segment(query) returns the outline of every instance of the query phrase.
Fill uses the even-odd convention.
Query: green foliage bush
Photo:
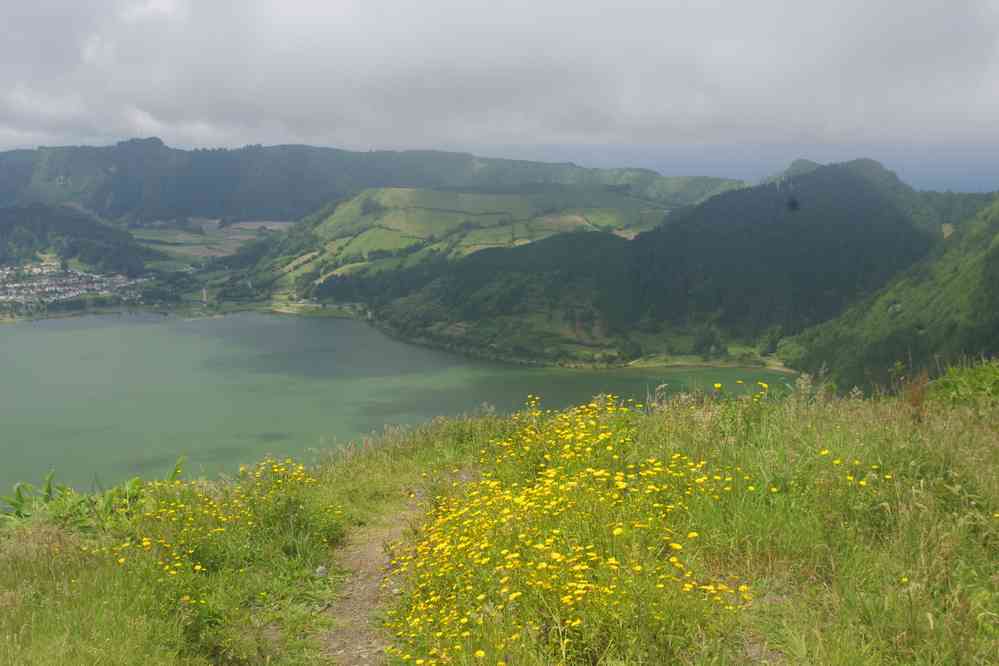
[[[162,647],[196,663],[205,662],[233,664],[254,663],[282,648],[261,626],[249,626],[250,615],[294,614],[301,605],[315,602],[328,592],[329,581],[312,575],[317,565],[326,560],[329,549],[342,541],[345,529],[339,508],[325,503],[315,477],[293,461],[268,459],[241,471],[240,478],[229,483],[183,481],[177,472],[165,481],[133,480],[97,494],[83,494],[53,483],[51,474],[40,491],[21,484],[3,502],[7,504],[7,521],[26,530],[48,521],[85,537],[70,553],[52,553],[51,566],[62,568],[81,566],[119,579],[150,619],[163,626]],[[4,567],[29,565],[0,559],[0,580],[11,571]],[[99,600],[82,600],[84,606]]]
[[[941,376],[933,381],[930,388],[930,395],[933,399],[953,405],[974,405],[984,403],[999,402],[999,360],[992,360],[969,365],[951,367]]]

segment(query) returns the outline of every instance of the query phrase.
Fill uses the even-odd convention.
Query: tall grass
[[[410,430],[390,430],[377,439],[330,452],[322,465],[310,471],[291,461],[267,460],[241,471],[238,478],[209,483],[195,480],[133,481],[98,495],[85,495],[47,484],[49,490],[9,497],[5,527],[0,521],[0,664],[48,666],[54,664],[306,664],[323,660],[319,636],[329,623],[323,610],[331,601],[341,572],[317,576],[319,566],[331,568],[332,549],[341,542],[345,531],[402,505],[416,489],[442,482],[454,467],[462,464],[490,438],[506,431],[505,421],[488,416],[443,420]]]
[[[522,416],[518,432],[485,448],[481,458],[482,478],[438,497],[419,538],[398,553],[398,573],[408,589],[392,616],[399,661],[428,663],[587,664],[622,663],[989,664],[999,655],[999,412],[948,406],[911,397],[862,400],[800,394],[785,400],[672,400],[651,413],[600,401],[561,414],[533,411]]]
[[[444,419],[339,449],[310,470],[284,460],[267,460],[226,481],[134,481],[99,495],[80,495],[53,485],[11,497],[0,535],[0,664],[324,664],[320,638],[342,572],[317,573],[347,532],[370,521],[392,516],[416,500],[427,511],[418,529],[394,550],[396,567],[389,584],[399,592],[385,616],[396,641],[390,659],[402,663],[443,664],[992,664],[999,649],[999,404],[973,386],[991,386],[992,375],[966,377],[955,371],[948,381],[917,385],[897,396],[839,398],[807,387],[788,397],[726,398],[726,386],[697,397],[679,396],[644,407],[603,398],[557,414],[532,403],[517,416]]]

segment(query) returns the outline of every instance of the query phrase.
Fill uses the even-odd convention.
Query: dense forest
[[[999,204],[998,200],[963,225],[927,257],[899,275],[884,289],[855,303],[839,317],[809,329],[782,344],[779,353],[789,365],[814,372],[826,369],[840,386],[870,383],[883,383],[891,379],[892,374],[914,365],[935,370],[955,361],[984,354],[999,353]]]
[[[628,358],[649,350],[707,355],[724,350],[726,340],[758,345],[763,353],[772,353],[781,339],[833,318],[927,256],[943,242],[943,229],[959,216],[983,208],[991,197],[917,193],[876,162],[862,160],[808,169],[758,186],[720,194],[701,204],[672,212],[661,226],[630,241],[605,233],[562,234],[520,247],[483,250],[456,262],[430,260],[405,270],[333,276],[312,291],[317,297],[368,302],[385,325],[405,336],[454,347],[549,361],[573,357],[572,348],[582,346],[579,358]]]
[[[145,260],[155,258],[158,254],[137,244],[128,232],[107,225],[80,211],[65,207],[37,205],[0,208],[0,264],[16,264],[33,261],[41,253],[55,253],[63,260],[75,259],[100,272],[134,275],[143,272]]]
[[[712,319],[727,331],[753,336],[774,325],[790,332],[836,315],[857,296],[883,285],[893,274],[926,254],[936,238],[922,218],[932,218],[913,191],[880,165],[862,160],[827,166],[779,184],[769,184],[713,198],[702,205],[673,215],[669,224],[644,236],[634,246],[630,261],[636,272],[635,288],[642,315],[673,321]]]
[[[296,145],[184,151],[168,147],[156,138],[128,140],[108,147],[43,147],[36,150],[0,152],[0,206],[38,202],[53,204],[74,203],[106,219],[133,221],[195,217],[277,220],[298,219],[332,201],[351,196],[369,187],[517,188],[526,184],[544,183],[583,186],[612,186],[620,192],[671,207],[695,203],[721,191],[744,186],[740,180],[704,177],[666,177],[643,169],[587,169],[575,165],[481,158],[469,154],[431,151],[382,151],[360,152]]]

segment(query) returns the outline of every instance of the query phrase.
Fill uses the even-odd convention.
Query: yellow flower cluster
[[[839,476],[847,485],[855,485],[861,488],[868,487],[880,481],[891,481],[895,476],[891,473],[887,473],[882,470],[880,464],[874,464],[866,465],[858,459],[846,460],[834,456],[830,450],[824,448],[819,451],[819,456],[829,458],[832,466],[844,470]]]
[[[241,467],[239,483],[225,484],[178,480],[146,482],[137,487],[138,497],[115,511],[123,516],[113,532],[128,533],[124,540],[112,545],[81,547],[83,551],[110,557],[120,566],[136,566],[155,571],[155,583],[168,585],[181,606],[206,602],[190,595],[199,588],[195,578],[211,573],[228,559],[225,551],[252,538],[250,533],[273,502],[297,488],[305,488],[318,482],[302,465],[287,459],[281,461],[268,458],[251,468]]]
[[[751,478],[741,470],[716,467],[678,452],[661,459],[641,456],[634,440],[637,408],[612,396],[562,412],[542,412],[532,397],[517,433],[481,452],[482,479],[462,485],[452,496],[440,497],[414,545],[396,551],[393,575],[406,592],[388,622],[398,641],[394,656],[419,664],[448,664],[488,658],[488,663],[542,660],[575,662],[606,653],[613,636],[637,632],[652,636],[669,634],[677,622],[697,623],[748,604],[752,598],[747,583],[697,565],[698,544],[704,540],[689,522],[686,509],[693,502],[717,502],[746,490]]]

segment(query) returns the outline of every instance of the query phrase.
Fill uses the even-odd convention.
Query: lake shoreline
[[[91,316],[99,316],[121,314],[156,314],[166,316],[174,316],[190,319],[210,318],[246,312],[255,312],[308,317],[325,317],[363,320],[362,318],[348,313],[342,308],[312,308],[302,304],[276,304],[269,302],[243,303],[225,302],[217,306],[191,305],[121,305],[98,307],[61,311],[47,311],[41,314],[23,315],[0,315],[0,325]]]
[[[642,403],[663,384],[672,392],[708,392],[718,382],[733,394],[751,391],[758,380],[783,388],[786,375],[756,368],[577,368],[533,367],[475,360],[394,340],[360,320],[280,315],[241,308],[241,312],[193,312],[134,309],[42,321],[0,329],[5,353],[0,356],[0,420],[5,426],[0,448],[6,464],[0,471],[0,490],[22,480],[39,480],[54,467],[60,482],[79,488],[114,483],[139,475],[159,477],[169,472],[179,456],[187,456],[191,473],[208,478],[264,456],[314,456],[318,452],[365,439],[385,428],[416,425],[438,417],[472,413],[487,403],[502,415],[521,409],[527,396],[540,395],[547,407],[557,409],[589,401],[597,394],[611,394]]]
[[[431,338],[421,337],[414,338],[400,333],[393,327],[373,317],[369,317],[367,321],[375,328],[393,339],[406,343],[459,355],[467,358],[508,364],[526,367],[590,370],[653,369],[663,368],[674,369],[737,369],[773,371],[795,377],[800,372],[784,366],[775,356],[758,364],[747,363],[734,359],[704,360],[692,360],[687,357],[673,360],[663,358],[661,354],[644,356],[628,361],[596,363],[589,363],[581,361],[566,361],[554,362],[487,351],[479,346],[440,342]]]
[[[632,360],[608,363],[588,363],[580,361],[554,362],[506,354],[494,353],[477,346],[438,342],[430,338],[406,336],[372,315],[371,311],[359,305],[338,305],[266,301],[244,303],[224,302],[212,307],[151,305],[147,306],[113,306],[61,312],[47,312],[42,316],[0,317],[0,325],[52,319],[123,314],[152,314],[190,319],[211,318],[247,312],[299,317],[313,317],[349,319],[363,322],[394,340],[421,347],[449,353],[469,359],[523,367],[590,370],[653,369],[663,368],[676,369],[759,369],[795,376],[799,372],[785,366],[774,358],[760,364],[752,364],[728,359],[697,361],[686,358],[671,360],[660,355],[640,357]]]

